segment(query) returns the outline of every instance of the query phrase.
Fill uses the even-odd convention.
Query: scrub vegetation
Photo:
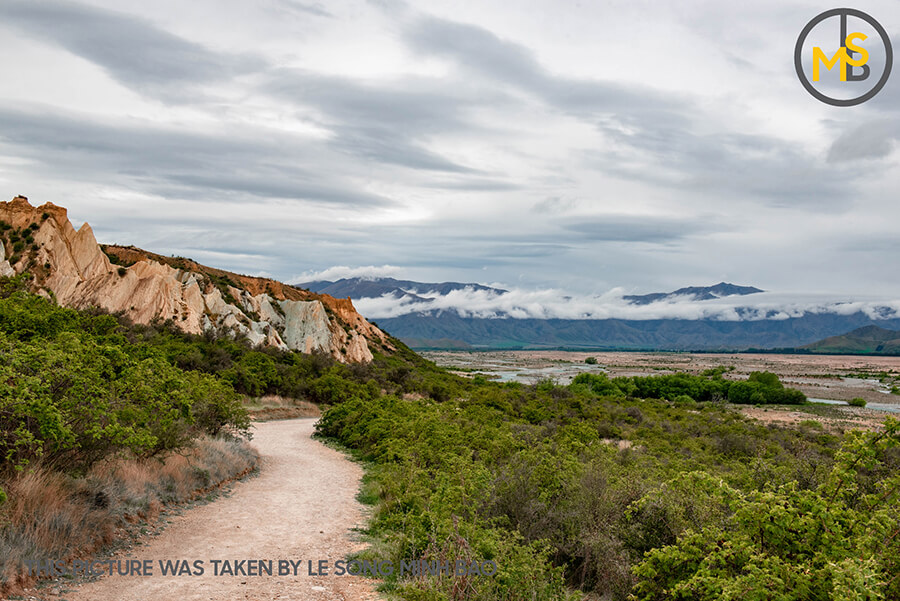
[[[26,276],[0,279],[0,488],[0,594],[27,583],[22,560],[82,558],[120,537],[129,525],[154,519],[164,504],[184,502],[254,469],[258,457],[246,442],[250,425],[240,397],[227,381],[205,373],[180,369],[169,360],[161,348],[141,341],[142,330],[131,329],[112,316],[64,309],[45,298],[25,292]]]
[[[611,599],[891,599],[900,597],[900,579],[896,578],[900,549],[900,475],[900,430],[892,419],[879,432],[851,432],[841,437],[813,427],[785,429],[765,426],[740,416],[727,402],[804,403],[801,393],[783,387],[773,374],[758,371],[747,381],[726,381],[719,372],[614,379],[583,373],[565,388],[547,380],[532,386],[452,378],[427,364],[376,396],[355,395],[326,411],[319,432],[354,450],[371,465],[365,497],[376,504],[369,534],[376,541],[369,553],[373,558],[495,561],[499,568],[497,576],[390,578],[383,588],[402,599],[568,599],[588,593]],[[373,371],[400,369],[402,357],[380,358]]]
[[[70,530],[41,531],[24,543],[25,524],[35,524],[36,490],[54,490],[52,498],[85,499],[77,520],[102,534],[114,523],[94,514],[106,505],[118,516],[152,514],[156,505],[187,496],[194,487],[212,485],[232,472],[205,467],[148,478],[156,495],[135,494],[127,472],[168,463],[173,451],[228,444],[237,458],[248,426],[244,402],[263,396],[314,404],[324,410],[318,433],[352,451],[368,466],[362,499],[374,505],[363,559],[496,562],[497,574],[389,576],[381,587],[394,598],[421,601],[573,600],[586,594],[609,599],[900,599],[900,429],[893,419],[874,432],[837,433],[809,424],[794,428],[769,427],[741,416],[731,404],[802,404],[806,398],[767,372],[755,372],[746,380],[725,379],[722,372],[615,378],[586,372],[564,387],[547,380],[531,386],[455,376],[394,342],[400,350],[392,355],[377,354],[371,364],[344,365],[327,356],[255,348],[227,337],[186,335],[164,324],[133,326],[114,316],[71,311],[24,292],[17,280],[4,280],[0,297],[0,397],[5,503],[1,506],[3,552],[11,558],[52,555],[51,542],[77,539]],[[167,497],[174,481],[191,483]],[[253,464],[225,458],[212,464]]]

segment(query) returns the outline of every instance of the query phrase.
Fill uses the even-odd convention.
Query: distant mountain
[[[704,287],[687,287],[666,293],[654,293],[643,295],[625,295],[624,299],[632,304],[643,305],[661,301],[672,300],[676,298],[689,298],[695,301],[702,301],[731,296],[742,296],[764,292],[763,290],[750,286],[742,286],[721,282],[715,285]]]
[[[480,284],[451,282],[435,283],[427,283],[389,278],[357,278],[342,279],[335,281],[314,281],[298,284],[296,286],[321,294],[327,294],[336,298],[349,298],[353,299],[368,298],[377,298],[386,295],[392,295],[405,301],[431,302],[429,296],[441,296],[453,291],[469,289],[469,290],[493,292],[497,294],[505,294],[506,290],[485,286]]]
[[[613,319],[576,320],[562,319],[485,319],[462,317],[451,311],[438,314],[411,314],[390,318],[378,318],[378,325],[414,348],[462,348],[468,346],[484,349],[543,348],[568,348],[638,350],[741,350],[748,349],[799,348],[817,340],[856,328],[873,325],[873,320],[861,312],[848,315],[829,313],[810,313],[787,319],[740,321],[669,319],[637,320]],[[880,325],[900,329],[900,318],[878,320]]]
[[[314,292],[359,301],[388,295],[406,306],[405,311],[391,313],[394,317],[374,316],[380,326],[415,349],[513,349],[570,348],[638,350],[693,350],[796,349],[800,352],[820,352],[807,346],[861,327],[876,326],[900,329],[900,318],[874,320],[863,312],[846,315],[839,312],[808,312],[788,318],[779,309],[735,306],[732,313],[739,319],[668,317],[665,311],[648,311],[661,318],[556,318],[536,316],[527,317],[534,301],[519,290],[510,291],[472,283],[427,283],[389,278],[349,278],[336,281],[316,281],[299,285]],[[624,296],[622,306],[636,308],[630,312],[641,316],[654,302],[671,302],[681,308],[691,304],[702,305],[715,299],[730,297],[739,298],[762,293],[759,288],[722,282],[711,286],[684,287],[671,292]],[[870,348],[892,348],[889,341],[853,342],[839,340],[822,352],[866,352]],[[489,292],[497,302],[493,304],[461,295],[457,302],[448,303],[443,297],[455,291]],[[470,306],[491,314],[473,315]]]
[[[878,354],[895,355],[900,354],[900,331],[892,330],[873,325],[868,325],[842,335],[832,336],[802,347],[812,352],[835,354]]]

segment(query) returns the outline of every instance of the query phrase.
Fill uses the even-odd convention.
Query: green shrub
[[[748,381],[758,383],[762,386],[768,388],[783,388],[783,385],[777,375],[771,372],[765,371],[761,372],[755,371],[748,376]]]
[[[598,374],[582,373],[574,378],[572,384],[577,387],[584,386],[593,393],[599,395],[624,396],[620,386],[616,383],[608,378],[605,374]]]
[[[24,292],[28,277],[0,279],[0,385],[0,454],[4,459],[2,472],[18,471],[37,461],[65,470],[80,471],[116,452],[126,450],[134,455],[146,457],[183,447],[200,433],[246,435],[249,422],[236,394],[228,383],[207,374],[181,371],[159,351],[126,341],[115,318],[108,315],[92,315],[58,307],[44,298]]]
[[[865,407],[867,404],[866,400],[860,397],[856,397],[848,401],[848,405],[855,407]]]
[[[770,372],[752,372],[747,381],[740,381],[732,382],[728,388],[727,398],[729,402],[739,404],[752,404],[756,405],[771,404],[803,404],[807,403],[807,396],[800,391],[790,388],[785,388],[776,375]]]
[[[741,492],[792,481],[805,489],[817,486],[830,464],[834,440],[817,431],[769,429],[744,419],[717,403],[700,406],[688,394],[667,396],[686,389],[711,399],[725,391],[730,382],[683,374],[646,378],[608,378],[601,374],[579,374],[567,388],[545,381],[532,386],[446,379],[445,384],[461,391],[438,402],[431,398],[403,401],[397,396],[350,397],[326,410],[317,427],[321,435],[332,437],[375,466],[369,472],[377,482],[379,499],[369,531],[390,558],[434,558],[466,548],[477,557],[491,557],[501,565],[515,565],[516,578],[471,583],[427,578],[393,581],[390,589],[409,599],[447,599],[464,586],[469,599],[565,599],[565,590],[546,586],[557,568],[570,589],[592,592],[595,597],[626,600],[638,581],[632,570],[648,552],[677,543],[686,531],[727,525],[731,512],[700,479],[668,484],[677,475],[705,469]],[[391,372],[404,386],[438,377],[426,367],[401,369],[396,356],[373,365],[363,377]],[[628,398],[642,389],[676,401]],[[777,390],[774,386],[744,381],[753,390]],[[632,510],[622,511],[646,496],[653,497]],[[523,556],[531,563],[528,571],[517,564]]]
[[[658,547],[649,552],[634,570],[637,580],[634,598],[643,601],[674,599],[718,600],[723,599],[896,599],[900,593],[900,582],[895,574],[900,556],[900,543],[896,539],[900,524],[897,508],[900,476],[883,469],[900,443],[898,420],[888,419],[883,432],[855,432],[844,444],[827,480],[814,489],[800,489],[795,482],[762,491],[742,492],[707,474],[694,474],[711,496],[710,502],[728,508],[724,522],[708,523],[680,534],[676,544]],[[873,470],[882,474],[877,483],[870,482]]]
[[[598,364],[597,358],[593,357],[586,357],[584,361],[585,364],[594,365]]]

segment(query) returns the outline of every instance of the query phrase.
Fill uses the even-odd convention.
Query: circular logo
[[[893,54],[890,39],[886,31],[874,18],[859,10],[847,8],[838,8],[826,11],[813,18],[802,30],[795,46],[794,61],[796,72],[803,86],[812,96],[825,103],[835,106],[852,106],[860,104],[872,98],[884,87],[891,73]],[[884,47],[884,64],[883,71],[874,86],[864,93],[853,98],[843,99],[827,95],[814,85],[819,82],[819,74],[823,68],[829,71],[836,66],[839,70],[841,83],[868,81],[872,75],[868,64],[869,52],[861,43],[867,39],[866,35],[856,32],[848,33],[847,25],[849,16],[866,22],[880,37]],[[830,55],[820,47],[812,48],[813,74],[813,82],[808,78],[803,66],[803,49],[806,39],[813,30],[824,21],[834,17],[840,17],[840,32],[839,43],[833,49],[834,53]],[[861,67],[861,73],[854,73],[854,67]]]

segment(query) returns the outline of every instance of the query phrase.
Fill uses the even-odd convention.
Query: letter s
[[[868,39],[865,34],[857,32],[849,34],[844,42],[848,51],[846,61],[849,64],[857,67],[865,65],[869,59],[869,54],[867,50],[861,46],[858,46],[852,42],[858,39],[862,41]],[[852,57],[855,52],[861,55],[859,59],[853,59]]]

